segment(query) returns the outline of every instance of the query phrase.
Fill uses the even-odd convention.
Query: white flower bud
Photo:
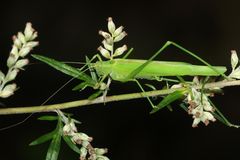
[[[11,81],[15,79],[17,75],[17,73],[20,71],[17,69],[13,69],[13,70],[9,72],[6,76],[6,81]]]
[[[197,127],[201,120],[199,119],[201,118],[195,118],[192,124],[193,129],[194,128]]]
[[[86,148],[82,147],[80,149],[80,160],[85,160],[88,152]]]
[[[75,124],[73,120],[71,120],[70,125],[73,132],[77,132],[77,126],[76,128]]]
[[[90,142],[86,141],[82,141],[82,146],[86,148],[89,146]]]
[[[114,41],[113,43],[113,38],[111,37],[106,39],[105,39],[107,43],[107,44],[112,45],[113,45]]]
[[[209,112],[204,112],[204,116],[209,120],[215,122],[216,120],[213,115]]]
[[[28,42],[31,38],[34,31],[33,27],[32,29],[32,25],[29,21],[26,25],[24,32],[26,42],[27,40]]]
[[[14,83],[12,84],[10,84],[4,87],[5,88],[1,91],[0,92],[0,97],[5,98],[6,98],[14,94],[14,92],[16,89],[16,84]]]
[[[65,124],[67,125],[64,125],[63,130],[63,134],[66,135],[71,135],[71,126],[69,124]]]
[[[29,63],[29,60],[27,59],[20,59],[22,60],[18,60],[15,65],[15,68],[21,68],[25,66]]]
[[[19,52],[19,56],[22,57],[24,57],[30,52],[32,48],[28,47],[23,47]]]
[[[240,79],[240,66],[236,68],[229,76],[229,77],[237,79]]]
[[[21,48],[22,45],[21,41],[17,38],[18,37],[14,35],[12,38],[13,39],[14,47],[15,45],[18,49]]]
[[[99,32],[100,36],[101,35],[106,39],[111,38],[111,35],[108,33],[101,30]]]
[[[114,38],[114,42],[118,42],[122,40],[127,34],[125,31],[123,32],[122,32],[117,36]]]
[[[104,46],[104,48],[110,51],[114,50],[113,49],[113,45],[108,44],[106,40],[103,40],[102,43]]]
[[[21,41],[22,44],[25,44],[26,42],[25,36],[24,36],[22,32],[18,32],[17,38]]]
[[[74,141],[77,143],[79,141],[87,141],[91,142],[93,138],[88,136],[87,134],[79,132],[80,133],[77,133],[73,134],[73,138],[72,136],[73,140]]]
[[[102,155],[107,153],[109,151],[105,148],[94,148],[96,154],[98,155]]]
[[[113,55],[115,57],[121,55],[127,50],[127,46],[125,45],[123,45],[123,46],[116,49]]]
[[[116,28],[114,23],[111,16],[110,18],[109,16],[108,21],[108,29],[111,34],[113,34],[115,32],[115,28]]]
[[[204,110],[207,111],[213,112],[214,110],[212,106],[211,107],[210,103],[205,103],[203,106]]]
[[[3,81],[5,77],[5,75],[0,69],[0,85],[2,80]]]
[[[13,45],[11,50],[10,53],[11,54],[16,55],[17,57],[18,53],[18,49],[17,46]]]
[[[113,34],[114,37],[118,36],[123,30],[123,28],[125,27],[121,26],[117,28]]]
[[[34,48],[35,47],[39,45],[39,42],[35,41],[30,41],[32,42],[28,42],[26,45],[26,47]]]
[[[237,52],[235,50],[231,50],[231,64],[233,71],[235,69],[238,63],[238,59]]]
[[[109,158],[105,156],[100,155],[98,156],[97,156],[96,160],[109,160]]]
[[[16,62],[18,58],[18,55],[16,55],[12,53],[11,52],[7,60],[7,65],[9,68],[13,66]]]
[[[31,40],[29,41],[33,40],[38,37],[38,32],[35,31],[29,40]]]
[[[98,49],[103,56],[108,59],[110,59],[110,52],[102,47],[101,45]]]

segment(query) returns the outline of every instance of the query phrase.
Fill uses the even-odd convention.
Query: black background
[[[193,51],[213,65],[226,65],[230,70],[230,49],[240,50],[240,1],[210,1],[204,0],[180,1],[176,0],[168,1],[147,1],[143,2],[133,1],[61,1],[13,1],[9,0],[0,5],[0,64],[1,70],[6,71],[5,62],[12,45],[11,36],[24,28],[26,22],[32,22],[39,35],[40,46],[32,52],[67,61],[84,61],[84,55],[93,56],[102,39],[98,34],[99,29],[106,29],[106,17],[113,16],[116,25],[124,25],[128,34],[123,43],[136,49],[130,58],[148,58],[168,40],[174,41]],[[146,99],[138,100],[116,102],[103,105],[96,105],[66,110],[74,113],[76,118],[83,122],[79,129],[94,137],[93,146],[105,147],[109,148],[109,157],[114,160],[130,159],[135,160],[164,159],[237,159],[240,140],[240,130],[227,127],[218,122],[211,124],[207,127],[201,125],[196,129],[191,128],[192,119],[176,104],[172,113],[166,109],[153,115],[149,115],[150,107]],[[9,107],[39,105],[70,78],[42,64],[30,66],[18,76],[17,83],[20,88],[12,98],[0,100]],[[17,127],[0,132],[0,160],[28,160],[32,159],[39,160],[44,159],[48,144],[29,148],[28,143],[42,134],[53,129],[56,124],[49,122],[42,122],[35,119],[42,114],[35,114],[28,121]],[[225,95],[215,97],[214,102],[232,122],[240,123],[239,96],[239,88],[225,88]],[[78,83],[74,81],[54,97],[49,103],[57,103],[84,98],[86,93],[71,92],[71,88]],[[193,63],[199,63],[190,57],[183,54],[178,50],[171,47],[162,54],[158,59],[185,61]],[[124,84],[114,83],[109,94],[140,91],[134,83],[128,83]],[[0,116],[0,128],[20,121],[28,115]],[[73,159],[79,159],[77,155],[64,145],[60,154],[60,160]],[[31,57],[31,62],[35,62]]]

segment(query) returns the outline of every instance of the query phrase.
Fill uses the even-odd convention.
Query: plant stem
[[[84,106],[94,104],[104,103],[109,102],[127,100],[142,98],[156,96],[166,95],[183,88],[176,88],[174,89],[167,89],[159,90],[144,92],[124,94],[118,95],[108,96],[104,98],[100,97],[96,99],[92,100],[88,100],[88,99],[74,101],[57,104],[48,105],[36,106],[26,107],[22,107],[6,108],[0,109],[0,115],[18,114],[29,113],[44,112],[48,112],[53,111],[57,109],[66,109],[71,108]],[[209,83],[205,83],[204,88],[208,89],[217,88],[215,87],[223,88],[229,86],[239,86],[240,84],[240,80],[225,80],[221,81]],[[194,87],[198,88],[196,89],[201,89],[202,85],[199,85]]]

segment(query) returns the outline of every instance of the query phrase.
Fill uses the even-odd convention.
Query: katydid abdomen
[[[164,76],[198,76],[196,75],[203,76],[218,76],[226,71],[226,67],[222,66],[214,66],[214,67],[218,72],[214,71],[214,70],[207,66],[201,65],[194,65],[187,63],[181,62],[159,61],[152,61],[142,70],[133,78],[144,78],[151,79],[155,77]],[[146,60],[124,59],[113,59],[115,60],[103,61],[99,61],[95,63],[94,67],[99,75],[110,75],[113,80],[123,80],[133,71],[144,63],[146,62]]]

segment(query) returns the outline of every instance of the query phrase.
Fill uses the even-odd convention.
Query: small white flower
[[[107,44],[112,45],[114,44],[113,38],[111,37],[106,39],[105,39],[107,43]]]
[[[26,25],[24,32],[26,42],[27,40],[28,42],[31,38],[33,34],[34,30],[32,27],[32,25],[29,21]]]
[[[96,160],[109,160],[109,158],[105,156],[100,155],[98,156],[97,156]]]
[[[26,47],[34,48],[35,47],[39,45],[39,42],[35,41],[30,41],[32,42],[28,42],[26,45]]]
[[[19,69],[15,69],[11,70],[6,76],[6,79],[4,79],[8,82],[11,81],[15,79],[19,71]]]
[[[7,65],[9,68],[13,66],[17,61],[18,57],[18,55],[11,53],[10,53],[8,58],[7,61]]]
[[[115,28],[116,28],[114,23],[111,16],[110,18],[109,16],[108,21],[108,29],[111,34],[114,34],[115,30]]]
[[[109,151],[105,148],[94,148],[96,154],[99,155],[103,155],[107,153]]]
[[[125,27],[121,26],[117,28],[113,34],[114,37],[118,36],[123,30],[124,28]]]
[[[201,115],[200,113],[198,116],[193,115],[195,116],[193,116],[194,120],[192,126],[193,127],[197,127],[197,126],[201,121],[207,126],[209,123],[209,121],[215,122],[216,120],[213,115],[209,112],[203,111]]]
[[[37,38],[38,36],[38,32],[35,31],[31,37],[31,39],[28,39],[32,41],[33,40]]]
[[[4,88],[1,92],[0,90],[0,97],[5,98],[6,98],[14,94],[14,92],[16,89],[16,85],[14,82],[13,84],[9,84],[6,86]]]
[[[235,50],[231,50],[231,63],[232,69],[233,71],[236,67],[238,63],[238,59],[237,52]]]
[[[25,36],[24,36],[22,32],[18,32],[17,38],[21,41],[22,44],[25,44],[26,42]]]
[[[29,62],[29,60],[27,59],[20,59],[22,60],[18,60],[16,63],[14,67],[17,68],[22,69],[22,67],[26,66]]]
[[[74,135],[75,133],[76,131],[77,133],[77,127],[76,127],[74,122],[71,118],[68,123],[64,125],[66,126],[63,127],[63,131],[64,135]]]
[[[32,48],[30,47],[23,47],[19,52],[19,56],[23,58],[24,57],[30,52]]]
[[[193,128],[197,127],[200,122],[201,122],[200,118],[194,118],[192,125]]]
[[[10,53],[10,54],[17,55],[18,55],[18,50],[17,46],[13,45],[11,50]]]
[[[5,75],[0,69],[0,84],[1,86],[1,81],[3,81],[5,77]]]
[[[240,66],[237,67],[237,68],[233,70],[231,74],[228,76],[231,78],[240,79]]]
[[[15,46],[19,49],[22,47],[22,43],[21,42],[17,37],[18,36],[13,35],[15,36],[12,37],[14,45]]]
[[[101,30],[99,32],[100,36],[101,35],[106,39],[111,38],[111,35],[108,33]]]
[[[88,152],[86,148],[85,147],[81,147],[80,150],[80,160],[85,160]]]
[[[122,40],[126,35],[127,37],[127,33],[124,31],[122,32],[117,36],[114,38],[114,42],[118,42]]]
[[[106,41],[108,40],[103,40],[102,43],[104,46],[104,48],[110,51],[114,50],[113,49],[113,45],[111,45]]]
[[[103,56],[108,59],[112,58],[111,57],[110,52],[101,46],[98,48],[98,49]]]
[[[85,141],[91,142],[93,138],[88,136],[87,134],[79,132],[80,133],[74,133],[72,137],[73,141],[77,143],[77,142],[82,141],[80,142]]]
[[[124,45],[123,46],[116,49],[113,55],[114,57],[122,55],[127,49],[127,47],[128,46]]]

